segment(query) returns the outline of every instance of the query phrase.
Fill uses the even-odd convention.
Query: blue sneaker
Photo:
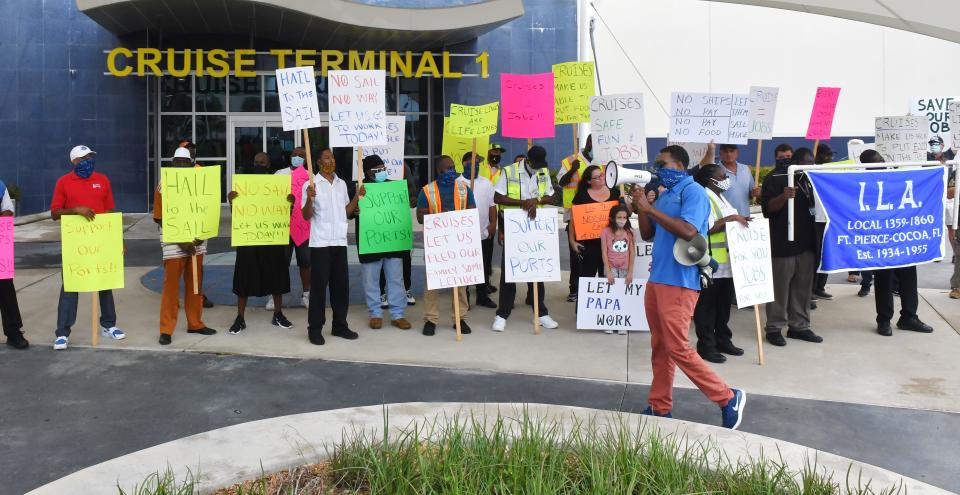
[[[56,338],[53,346],[54,350],[63,350],[67,349],[68,345],[68,337],[61,336]]]
[[[101,326],[101,334],[103,337],[110,338],[114,340],[121,340],[126,337],[125,333],[119,328],[115,326],[108,328]]]
[[[643,415],[659,417],[664,418],[672,418],[672,412],[668,412],[664,414],[659,414],[653,411],[651,406],[646,407],[641,413]]]
[[[736,389],[730,389],[734,393],[734,397],[730,399],[726,406],[722,406],[722,427],[736,430],[740,426],[743,416],[746,400],[746,394],[742,390]]]

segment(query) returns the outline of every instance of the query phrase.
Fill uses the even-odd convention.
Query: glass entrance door
[[[291,153],[294,147],[298,145],[297,133],[290,131],[283,131],[282,124],[279,119],[271,116],[264,117],[230,116],[228,144],[229,143],[227,171],[227,191],[232,190],[232,176],[237,173],[243,173],[245,169],[253,166],[255,156],[259,153],[264,152],[269,156],[272,172],[289,165]]]

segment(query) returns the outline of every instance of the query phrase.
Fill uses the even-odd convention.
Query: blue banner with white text
[[[891,170],[825,171],[807,171],[827,219],[820,270],[827,273],[900,267],[922,264],[943,258],[944,218],[944,204],[946,176],[944,167]]]

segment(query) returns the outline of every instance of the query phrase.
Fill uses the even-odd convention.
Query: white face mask
[[[932,144],[930,147],[931,153],[937,154],[942,152],[942,145],[938,144]]]
[[[615,222],[618,227],[622,228],[626,225],[627,221],[626,219],[615,219]]]
[[[712,179],[717,188],[723,191],[727,191],[731,185],[731,180],[729,176],[724,179],[718,182],[716,179]]]

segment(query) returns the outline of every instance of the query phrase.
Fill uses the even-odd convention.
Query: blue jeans
[[[370,318],[382,318],[383,312],[380,305],[380,273],[382,268],[385,276],[387,285],[386,290],[391,320],[397,320],[403,318],[406,305],[406,294],[404,284],[402,258],[385,258],[372,262],[362,264],[363,282],[366,301]]]
[[[61,286],[58,307],[57,328],[54,334],[58,337],[69,337],[72,327],[76,321],[79,294],[75,292],[65,292]],[[116,316],[113,296],[111,290],[99,291],[100,325],[106,328],[110,328],[116,325]]]

